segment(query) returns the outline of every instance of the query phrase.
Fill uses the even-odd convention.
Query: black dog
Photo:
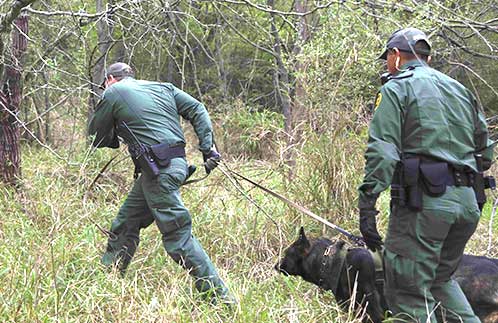
[[[287,275],[296,275],[326,290],[331,290],[334,294],[338,303],[347,306],[353,298],[358,306],[366,306],[367,322],[373,321],[375,323],[382,322],[387,311],[387,306],[382,291],[382,286],[376,282],[376,272],[373,258],[370,252],[364,248],[344,248],[344,241],[339,240],[334,242],[325,238],[312,239],[308,240],[302,227],[298,239],[285,250],[284,257],[276,266],[277,270]],[[498,259],[468,255],[464,255],[462,260],[453,277],[460,285],[474,311],[483,323],[498,323]]]

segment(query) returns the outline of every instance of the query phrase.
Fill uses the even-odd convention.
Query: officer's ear
[[[427,59],[427,64],[431,64],[430,63],[432,59],[432,56],[428,56]]]
[[[392,52],[395,58],[394,65],[394,67],[396,71],[400,71],[400,65],[401,57],[400,50],[398,48],[394,47],[393,49],[392,47]],[[393,71],[392,73],[394,73]]]
[[[118,82],[120,80],[118,80],[112,75],[108,75],[108,76],[105,80],[105,88],[107,88],[113,84]]]
[[[393,54],[397,57],[400,55],[400,51],[397,47],[393,47],[391,50]]]

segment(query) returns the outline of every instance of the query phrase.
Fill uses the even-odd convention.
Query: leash
[[[278,199],[282,201],[293,208],[321,223],[330,228],[337,231],[345,236],[354,243],[359,246],[364,246],[365,244],[361,238],[350,233],[344,229],[336,225],[317,215],[308,209],[292,201],[280,194],[262,185],[231,169],[222,161],[222,165],[228,172],[241,179],[251,184]]]
[[[180,185],[183,186],[196,183],[197,183],[206,179],[206,178],[210,175],[206,173],[205,175],[195,179],[188,179],[196,172],[197,168],[195,165],[189,165],[188,168],[188,172],[186,180]],[[205,164],[206,163],[201,164],[204,166]]]
[[[251,184],[285,203],[286,204],[291,207],[310,217],[328,227],[342,234],[355,244],[364,248],[365,245],[361,237],[355,236],[344,229],[319,216],[308,209],[290,200],[284,196],[256,182],[233,170],[222,160],[220,160],[218,165],[225,168],[227,172],[238,178],[250,183]],[[210,174],[207,174],[199,178],[185,181],[182,186],[200,182],[207,178]],[[99,174],[94,180],[90,186],[90,188],[94,185],[98,178],[103,172],[119,154],[111,159],[104,167]],[[189,178],[195,171],[196,167],[191,165],[189,168]]]

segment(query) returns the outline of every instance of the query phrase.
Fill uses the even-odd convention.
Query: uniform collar
[[[416,59],[414,60],[409,61],[405,63],[404,63],[394,75],[395,76],[396,76],[405,72],[409,70],[412,70],[416,68],[417,67],[425,67],[429,66],[424,62]]]
[[[407,62],[400,67],[400,70],[403,71],[409,69],[410,67],[415,68],[413,67],[417,67],[428,66],[426,65],[428,64],[423,61],[416,59]]]

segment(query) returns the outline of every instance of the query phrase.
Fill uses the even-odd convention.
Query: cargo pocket
[[[452,224],[452,218],[454,218],[454,213],[449,210],[433,209],[425,209],[417,215],[416,232],[417,236],[420,240],[434,245],[433,247],[437,249],[439,244],[443,242],[447,236]]]
[[[384,256],[385,266],[386,290],[397,290],[401,289],[412,292],[417,292],[416,269],[416,262],[413,260],[402,256],[392,252],[387,251]]]
[[[187,176],[188,169],[185,160],[179,158],[171,160],[170,166],[161,171],[158,178],[160,189],[162,193],[168,193],[172,191],[178,190],[185,180]]]
[[[481,215],[481,211],[479,209],[476,205],[472,205],[470,206],[465,208],[466,214],[467,217],[469,222],[476,222],[476,224],[479,220]]]
[[[185,179],[187,174],[187,165],[185,160],[181,158],[172,159],[170,166],[167,168],[162,169],[158,177],[147,181],[143,181],[143,187],[144,195],[147,201],[147,204],[151,210],[174,208],[184,208],[179,192],[179,188]]]

